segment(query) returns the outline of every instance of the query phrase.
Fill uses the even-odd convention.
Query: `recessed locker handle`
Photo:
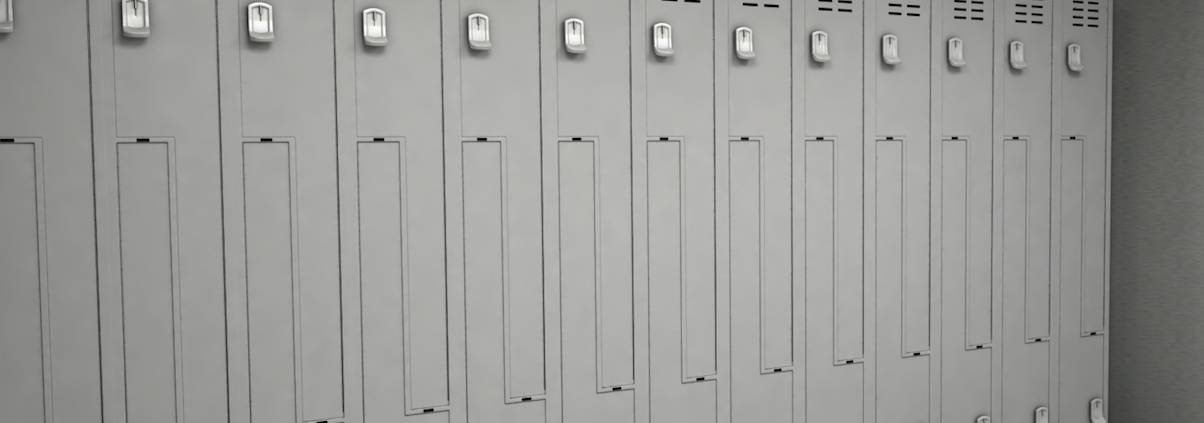
[[[1043,406],[1039,407],[1035,410],[1035,423],[1049,423],[1049,408]]]
[[[574,18],[565,21],[564,26],[566,52],[578,54],[584,53],[587,50],[585,38],[585,25],[583,20]]]
[[[134,38],[147,38],[150,34],[149,11],[149,0],[122,0],[122,28],[124,36]]]
[[[670,57],[674,55],[672,39],[672,26],[664,22],[654,25],[653,32],[653,45],[655,54],[660,57]]]
[[[1010,42],[1009,52],[1010,62],[1013,69],[1020,70],[1027,68],[1027,65],[1025,61],[1024,46],[1023,42],[1017,41]]]
[[[1070,44],[1067,51],[1068,59],[1068,65],[1070,69],[1075,72],[1080,72],[1084,70],[1084,67],[1082,63],[1082,49],[1080,45],[1076,44]]]
[[[902,62],[899,55],[899,42],[898,37],[892,34],[888,34],[882,38],[882,53],[884,62],[889,65],[896,65]]]
[[[386,12],[378,8],[368,8],[363,11],[363,21],[364,41],[367,46],[383,46],[387,45],[387,29]]]
[[[814,31],[811,37],[812,51],[813,59],[817,62],[823,63],[831,60],[831,57],[829,53],[829,35],[823,31]]]
[[[755,54],[753,40],[753,31],[747,27],[741,27],[735,30],[735,42],[736,54],[740,59],[749,60],[755,57]]]
[[[967,66],[964,57],[964,42],[959,38],[953,38],[949,40],[949,62],[951,66],[959,68]]]
[[[16,0],[0,0],[0,33],[12,33],[14,21],[13,14],[13,7],[12,3]]]
[[[982,416],[977,418],[976,423],[990,423],[991,421],[990,417],[986,416]]]
[[[468,16],[468,36],[470,48],[474,50],[489,50],[491,47],[489,28],[489,18],[486,14],[476,13]]]
[[[249,36],[251,41],[256,42],[273,42],[274,36],[273,7],[267,3],[261,2],[258,2],[248,5],[248,14]]]
[[[1104,400],[1097,398],[1090,401],[1090,415],[1091,423],[1108,423],[1104,416],[1103,401]]]

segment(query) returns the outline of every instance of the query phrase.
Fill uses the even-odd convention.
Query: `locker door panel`
[[[728,176],[727,216],[730,243],[722,254],[730,266],[731,341],[732,415],[738,420],[755,416],[763,421],[784,422],[793,419],[793,300],[792,296],[793,246],[791,236],[791,146],[791,2],[755,3],[728,2],[728,23],[717,38],[734,43],[734,34],[739,27],[752,29],[755,57],[741,59],[733,46],[726,46],[720,63],[727,67],[727,113],[728,123],[727,160],[718,164]]]
[[[51,2],[18,2],[12,4],[13,32],[0,34],[0,98],[6,99],[0,107],[0,156],[4,157],[3,177],[8,181],[0,202],[14,210],[13,221],[4,223],[16,238],[3,241],[17,255],[0,257],[0,273],[18,275],[11,285],[5,280],[2,296],[15,295],[10,301],[32,301],[5,311],[5,322],[0,330],[0,344],[15,354],[13,363],[0,363],[0,412],[8,419],[26,418],[35,422],[53,421],[58,423],[95,422],[101,418],[101,370],[98,331],[96,235],[90,117],[87,1],[79,0]],[[18,231],[7,225],[19,223],[37,225]],[[32,209],[39,215],[30,221]],[[29,343],[11,345],[18,339]],[[41,363],[31,361],[36,353]]]

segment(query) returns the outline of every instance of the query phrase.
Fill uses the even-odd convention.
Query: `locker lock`
[[[476,13],[468,16],[468,38],[470,48],[474,50],[490,50],[491,45],[489,30],[489,16],[480,13]]]
[[[898,37],[892,34],[888,34],[882,38],[882,54],[884,62],[889,65],[898,65],[901,61],[899,54],[899,42]]]
[[[745,60],[749,60],[755,57],[755,54],[753,42],[753,31],[747,27],[741,27],[735,30],[735,46],[737,57]]]
[[[976,423],[990,423],[991,421],[990,417],[986,416],[981,416],[976,419]]]
[[[1091,423],[1108,423],[1104,416],[1103,403],[1103,399],[1097,398],[1090,401],[1090,415]]]
[[[1049,408],[1043,406],[1039,407],[1035,410],[1035,423],[1049,423]]]
[[[816,31],[812,33],[811,40],[811,50],[814,61],[823,63],[830,61],[831,57],[829,53],[829,35],[823,31]]]
[[[672,42],[672,28],[669,24],[661,22],[654,25],[653,32],[653,45],[655,54],[660,57],[671,57],[674,53]]]
[[[1068,61],[1068,67],[1075,72],[1080,72],[1085,69],[1082,63],[1082,49],[1080,45],[1076,44],[1070,44],[1067,51]]]
[[[382,9],[376,8],[368,8],[363,11],[363,27],[364,43],[369,46],[385,46],[387,43],[387,33],[386,14]]]
[[[949,62],[951,66],[959,68],[967,66],[964,57],[964,42],[959,38],[953,38],[949,40],[948,52],[949,54]]]
[[[565,48],[569,53],[580,54],[586,52],[585,32],[584,23],[582,19],[573,18],[564,21]]]
[[[1018,41],[1014,41],[1010,43],[1009,51],[1010,63],[1013,69],[1020,70],[1027,68],[1027,65],[1025,61],[1024,46],[1023,42]]]
[[[149,0],[122,0],[122,29],[124,36],[134,38],[147,38],[150,34],[149,11]]]
[[[0,33],[11,33],[13,30],[13,23],[14,21],[13,17],[12,2],[15,0],[0,0]]]
[[[267,3],[259,2],[249,4],[248,9],[249,39],[253,42],[272,42],[274,38],[273,7]]]

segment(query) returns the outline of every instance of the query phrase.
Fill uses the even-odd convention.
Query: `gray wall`
[[[1204,241],[1204,98],[1204,0],[1123,0],[1115,3],[1115,40],[1111,329],[1111,415],[1113,423],[1167,422],[1198,422],[1204,415],[1204,358]]]

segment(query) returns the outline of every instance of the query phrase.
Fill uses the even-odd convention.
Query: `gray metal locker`
[[[875,294],[875,408],[878,421],[932,422],[935,418],[930,408],[934,401],[932,377],[935,373],[932,356],[932,311],[930,281],[930,162],[932,145],[930,100],[931,94],[931,2],[927,0],[901,0],[875,4],[873,37],[867,40],[866,49],[876,53],[875,62],[867,62],[866,76],[873,85],[874,106],[867,108],[867,125],[873,125],[873,133],[866,136],[866,238],[873,262],[865,267],[866,283]]]
[[[228,337],[231,421],[260,423],[341,420],[344,416],[337,170],[332,17],[332,4],[325,0],[305,0],[272,5],[241,0],[218,1],[218,15],[225,229]]]
[[[1052,25],[1057,12],[1050,0],[1010,0],[997,6],[997,30],[995,50],[1001,59],[995,67],[1003,85],[995,97],[1002,113],[1001,142],[996,148],[995,212],[1002,221],[995,244],[1003,252],[998,256],[1003,286],[1003,321],[1001,330],[1002,378],[1002,409],[1000,419],[1004,423],[1032,422],[1039,408],[1052,406],[1051,383],[1056,383],[1056,363],[1052,359],[1051,330],[1053,326],[1051,305],[1056,304],[1051,287],[1050,267],[1051,173]]]
[[[91,5],[93,114],[98,240],[105,421],[119,422],[182,422],[186,420],[221,421],[228,420],[223,275],[222,225],[215,10],[213,3],[156,2],[150,12],[143,1],[93,0]],[[124,31],[147,28],[134,22],[153,20],[153,31],[146,37],[132,37]]]
[[[543,145],[546,284],[560,292],[548,300],[549,331],[558,334],[559,342],[549,341],[549,360],[559,360],[559,397],[550,398],[549,415],[557,406],[563,410],[552,421],[611,423],[636,421],[632,232],[630,4],[624,1],[560,0],[543,3],[555,10],[543,17],[544,132]],[[549,383],[554,383],[553,370],[549,372]]]
[[[0,34],[0,126],[0,217],[0,276],[0,386],[0,413],[5,421],[74,423],[97,422],[101,415],[100,362],[97,314],[96,262],[90,117],[87,2],[83,1],[6,1],[3,13],[12,31]]]
[[[450,418],[449,337],[445,230],[443,137],[442,46],[441,1],[363,0],[336,4],[335,14],[338,93],[342,275],[348,298],[344,308],[347,384],[347,422],[448,422]]]
[[[996,59],[993,34],[994,0],[943,0],[940,7],[938,36],[932,41],[935,72],[932,208],[933,249],[937,265],[932,270],[933,289],[938,289],[940,317],[941,418],[949,422],[973,422],[980,417],[997,415],[996,386],[999,356],[995,341],[999,312],[996,280],[992,273],[993,181],[994,63]]]
[[[719,71],[716,87],[719,93],[716,127],[728,137],[717,140],[717,179],[724,182],[717,189],[720,207],[717,211],[720,227],[726,229],[728,243],[720,242],[720,258],[730,270],[719,279],[729,279],[727,293],[730,310],[730,397],[732,421],[789,422],[794,419],[794,345],[793,256],[791,190],[792,154],[791,124],[792,6],[790,1],[749,2],[728,1],[726,24],[716,25]]]
[[[1060,119],[1054,123],[1060,127],[1054,150],[1054,270],[1054,277],[1060,290],[1059,371],[1058,413],[1061,422],[1088,422],[1095,416],[1106,417],[1108,322],[1108,221],[1110,201],[1109,178],[1110,149],[1109,102],[1111,56],[1110,51],[1110,2],[1106,0],[1063,0],[1059,6],[1062,13],[1053,50],[1055,75],[1060,86]]]
[[[647,310],[647,316],[637,315],[637,326],[647,326],[647,349],[637,348],[647,355],[649,422],[712,422],[718,420],[717,303],[716,299],[715,200],[714,65],[714,1],[708,0],[681,2],[649,0],[633,4],[632,25],[633,75],[638,75],[633,86],[633,165],[636,290],[646,297],[646,302],[636,301]]]
[[[447,183],[462,200],[462,214],[463,245],[467,371],[467,420],[473,422],[498,421],[542,422],[546,420],[545,331],[541,197],[540,73],[539,1],[464,0],[460,2],[458,32],[459,82],[458,147],[447,157],[461,167],[460,180]]]
[[[798,41],[807,57],[802,83],[805,138],[793,145],[794,237],[803,254],[794,260],[805,290],[806,336],[806,412],[808,421],[862,422],[871,420],[872,402],[867,403],[866,378],[872,379],[872,369],[867,370],[867,297],[863,271],[864,258],[863,217],[863,170],[866,164],[863,118],[864,92],[863,65],[868,66],[877,55],[865,49],[864,3],[860,0],[806,0],[803,25],[804,32]]]

